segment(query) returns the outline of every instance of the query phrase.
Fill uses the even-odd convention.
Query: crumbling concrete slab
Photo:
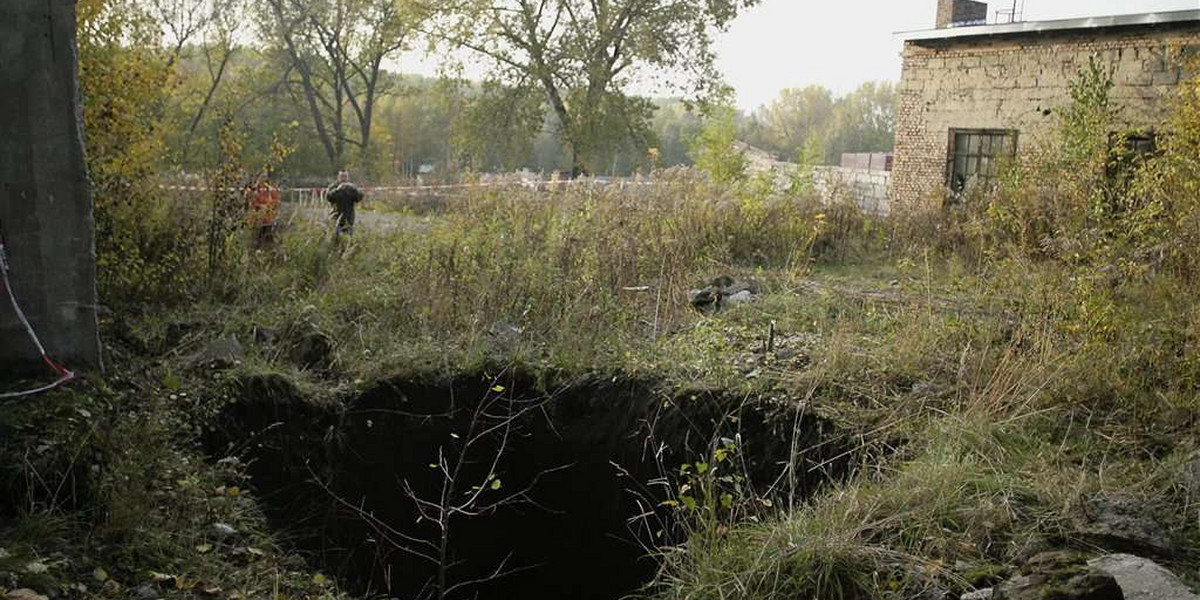
[[[73,368],[102,366],[97,326],[93,208],[84,156],[82,123],[77,71],[75,0],[3,0],[0,6],[0,122],[0,227],[6,242],[11,286],[47,351],[57,360]],[[9,373],[40,362],[39,354],[18,320],[5,293],[0,308],[0,373]]]

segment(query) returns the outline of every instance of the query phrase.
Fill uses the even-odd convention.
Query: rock
[[[726,298],[723,305],[731,307],[750,302],[753,298],[753,294],[748,290],[743,290],[730,295]]]
[[[217,522],[213,524],[214,531],[219,535],[223,537],[231,537],[237,535],[238,531],[232,526],[222,522]]]
[[[1121,589],[1113,577],[1089,566],[1080,555],[1069,552],[1043,552],[1035,556],[1021,569],[1021,573],[995,586],[992,596],[994,600],[1124,600]]]
[[[1050,579],[1043,577],[1019,575],[996,587],[991,598],[998,600],[1124,600],[1121,589],[1112,577],[1094,572],[1084,571],[1067,578],[1059,580]]]
[[[265,327],[260,327],[256,326],[254,329],[254,338],[255,342],[261,345],[273,345],[278,339],[278,333],[273,329]]]
[[[719,288],[717,289],[731,287],[735,282],[734,278],[726,274],[727,275],[722,275],[715,278],[708,283],[708,287]]]
[[[231,334],[227,336],[218,338],[212,341],[191,360],[192,364],[196,366],[204,366],[221,369],[228,368],[240,363],[245,357],[245,352],[236,335]]]
[[[292,360],[300,367],[306,369],[327,369],[331,367],[333,362],[333,342],[326,334],[314,329],[303,335],[291,354]]]
[[[39,594],[33,590],[26,588],[19,588],[7,592],[4,597],[5,600],[48,600],[47,596]]]
[[[1193,498],[1200,497],[1200,455],[1197,455],[1188,462],[1183,465],[1180,476],[1184,487]]]
[[[159,592],[150,584],[144,584],[134,589],[134,596],[140,600],[157,600],[160,596]]]
[[[1012,571],[1009,567],[988,562],[975,562],[957,561],[954,567],[954,572],[973,589],[991,589],[995,584],[999,583],[1008,577]]]
[[[754,297],[762,293],[762,285],[752,280],[738,282],[726,274],[710,281],[708,286],[691,291],[689,301],[694,308],[702,312],[711,313],[716,312],[724,308],[741,304],[751,301]]]
[[[1150,560],[1127,554],[1115,554],[1090,560],[1089,566],[1114,578],[1122,590],[1126,600],[1200,600],[1200,596],[1193,593],[1171,572]]]
[[[714,312],[719,309],[720,299],[721,301],[720,289],[710,287],[697,290],[692,290],[690,297],[690,303],[692,307],[703,312]]]
[[[1076,535],[1086,541],[1109,551],[1145,553],[1160,556],[1172,556],[1177,548],[1163,527],[1150,516],[1152,512],[1146,502],[1129,496],[1112,495],[1086,499],[1079,503],[1072,512]]]
[[[961,595],[960,600],[990,600],[993,598],[994,592],[993,588],[985,588],[965,593]]]
[[[499,322],[491,325],[488,330],[488,334],[502,344],[510,345],[518,342],[523,332],[522,328],[508,323]]]
[[[764,290],[762,285],[758,281],[752,280],[746,280],[733,283],[724,287],[723,290],[724,294],[728,296],[742,292],[748,292],[752,295],[758,295],[762,294]]]

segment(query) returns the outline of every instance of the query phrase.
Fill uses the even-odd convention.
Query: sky
[[[718,40],[719,65],[728,81],[737,90],[737,105],[744,110],[752,110],[772,100],[784,88],[821,84],[841,94],[850,91],[866,80],[899,80],[902,43],[895,37],[895,32],[930,29],[935,25],[936,0],[762,0],[758,6],[743,13]],[[1039,20],[1200,8],[1200,0],[1025,0],[1024,20]],[[990,0],[990,19],[1000,9],[1012,9],[1012,0]]]
[[[761,0],[757,6],[743,12],[717,40],[718,66],[735,90],[737,107],[749,112],[773,100],[782,89],[817,84],[826,86],[838,94],[848,93],[867,80],[900,80],[902,43],[895,33],[934,28],[937,0]],[[1200,9],[1200,0],[1016,0],[1024,5],[1023,20],[1041,20],[1189,9]],[[416,51],[405,54],[388,66],[394,70],[435,76],[441,58]],[[1012,8],[1012,0],[989,0],[989,20],[994,19],[996,10]],[[486,70],[468,60],[463,74],[471,78],[481,78]],[[656,91],[635,85],[634,93],[655,95]]]

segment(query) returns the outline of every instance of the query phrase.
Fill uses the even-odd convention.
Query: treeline
[[[146,151],[139,164],[153,159],[155,169],[197,175],[228,158],[230,135],[236,137],[239,161],[270,167],[276,177],[295,182],[323,180],[340,167],[352,168],[360,180],[375,182],[452,179],[464,172],[532,171],[621,176],[695,162],[697,138],[729,96],[713,66],[709,42],[748,3],[735,0],[711,2],[660,2],[659,12],[615,11],[633,0],[595,4],[569,0],[546,0],[532,20],[512,18],[533,6],[525,0],[446,4],[385,0],[81,0],[81,41],[113,63],[135,61],[132,78],[117,77],[124,89],[94,88],[84,102],[93,107],[116,103],[135,120],[129,132]],[[840,98],[821,86],[784,91],[775,101],[748,114],[734,112],[738,139],[795,162],[804,149],[819,148],[817,162],[837,163],[841,153],[890,150],[895,96],[891,83],[869,83]],[[436,78],[401,74],[405,53],[418,49],[444,57],[445,75]],[[678,72],[658,87],[664,97],[648,98],[627,91],[635,73]],[[465,59],[491,68],[480,81],[455,76]]]
[[[744,119],[740,127],[742,139],[752,145],[773,153],[783,160],[800,163],[806,151],[817,154],[808,160],[818,159],[825,164],[838,164],[844,152],[884,152],[893,150],[896,97],[895,85],[890,82],[867,82],[851,93],[838,97],[825,87],[817,86],[783,90],[777,98]]]

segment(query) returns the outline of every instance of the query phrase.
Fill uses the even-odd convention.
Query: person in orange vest
[[[280,191],[268,183],[266,174],[259,176],[255,183],[247,187],[244,194],[247,200],[248,212],[248,223],[254,233],[256,242],[261,243],[266,243],[273,240],[276,232],[280,208],[281,196]]]

